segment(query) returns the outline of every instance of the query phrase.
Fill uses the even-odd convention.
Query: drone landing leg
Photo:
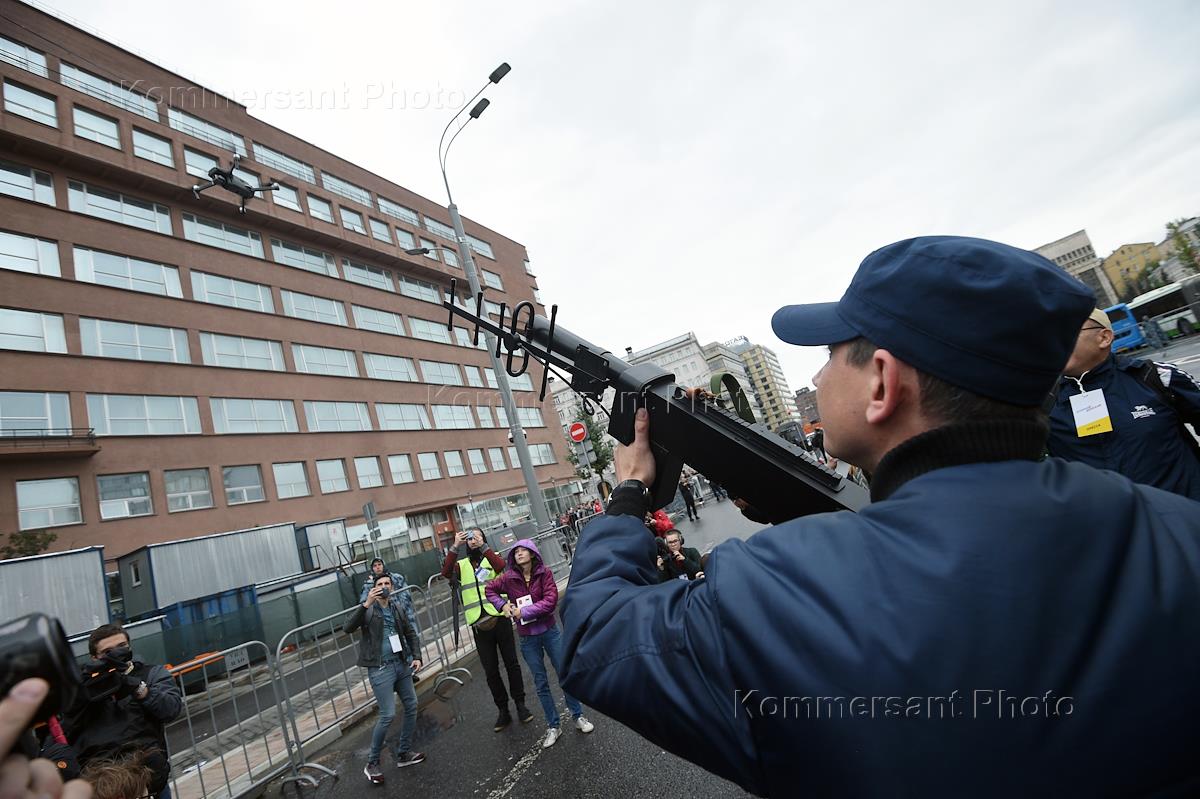
[[[200,193],[217,184],[211,180],[201,184],[197,184],[192,187],[193,193],[196,199],[199,199]]]

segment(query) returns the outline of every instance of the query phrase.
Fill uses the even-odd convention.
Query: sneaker
[[[512,723],[512,718],[507,708],[501,710],[493,728],[495,732],[499,732],[508,727]]]
[[[420,763],[425,761],[426,756],[422,753],[409,750],[397,756],[396,761],[397,768],[402,768]]]
[[[367,763],[364,768],[363,772],[370,782],[374,784],[384,784],[384,776],[380,768],[378,763]]]
[[[557,727],[550,727],[547,731],[542,744],[543,748],[548,748],[554,745],[561,735],[561,730]]]
[[[583,733],[591,733],[594,729],[594,724],[588,720],[585,716],[581,715],[575,718],[575,725],[578,730]]]
[[[516,705],[517,717],[523,725],[532,721],[534,717],[534,715],[526,706],[523,702],[517,702]]]

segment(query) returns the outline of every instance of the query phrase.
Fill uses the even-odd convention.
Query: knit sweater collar
[[[1032,421],[1008,420],[990,420],[947,425],[927,431],[896,446],[882,458],[871,480],[871,499],[876,502],[887,499],[906,482],[936,469],[969,464],[1017,460],[1037,461],[1043,455],[1048,429],[1042,424]]]

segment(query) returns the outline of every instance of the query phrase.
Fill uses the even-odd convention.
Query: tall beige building
[[[1109,277],[1102,268],[1101,260],[1097,257],[1086,230],[1080,230],[1063,238],[1037,247],[1034,251],[1052,261],[1085,284],[1096,295],[1098,307],[1108,307],[1117,303],[1118,295]]]
[[[746,373],[755,396],[756,414],[769,429],[776,430],[786,423],[797,419],[799,415],[795,403],[795,398],[788,386],[776,354],[769,348],[749,342],[745,337],[738,337],[724,344],[739,355],[745,365]]]
[[[1102,269],[1111,282],[1119,298],[1124,297],[1130,299],[1137,294],[1137,281],[1145,268],[1158,263],[1161,258],[1158,249],[1153,242],[1123,244],[1102,261]]]

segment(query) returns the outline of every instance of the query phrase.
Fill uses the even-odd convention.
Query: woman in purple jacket
[[[486,585],[485,597],[500,611],[517,622],[522,657],[533,675],[536,691],[543,708],[548,726],[542,746],[547,748],[553,745],[561,734],[560,717],[550,690],[544,655],[548,655],[558,679],[561,661],[561,635],[554,616],[558,600],[558,589],[551,570],[544,565],[536,545],[530,539],[522,539],[515,544],[507,556],[508,569]],[[583,714],[583,709],[578,700],[564,692],[567,707],[573,716],[576,728],[582,733],[590,733],[595,727]]]

